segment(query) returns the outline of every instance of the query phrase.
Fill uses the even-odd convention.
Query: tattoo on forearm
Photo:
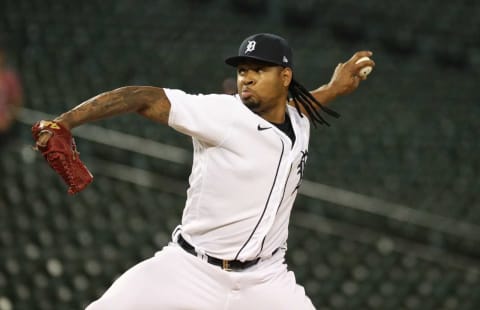
[[[145,109],[148,105],[160,100],[164,99],[165,95],[162,89],[153,87],[141,86],[128,86],[100,94],[88,100],[69,111],[61,115],[58,120],[68,123],[70,127],[74,127],[90,121],[94,121],[116,115],[139,111]],[[168,110],[166,111],[158,111],[163,114],[159,117],[168,117]]]

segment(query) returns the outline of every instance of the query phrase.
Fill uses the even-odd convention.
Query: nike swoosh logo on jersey
[[[260,123],[259,125],[258,123],[257,130],[260,131],[266,130],[271,128],[273,127],[261,127]]]

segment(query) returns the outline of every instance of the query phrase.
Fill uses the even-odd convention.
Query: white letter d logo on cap
[[[251,52],[255,50],[256,41],[248,41],[248,43],[246,47],[245,53],[247,53]]]

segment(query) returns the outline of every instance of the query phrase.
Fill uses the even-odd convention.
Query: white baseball
[[[370,66],[365,66],[367,67],[363,67],[359,72],[359,75],[363,77],[364,77],[370,74],[372,70],[372,67]],[[357,60],[356,63],[357,64],[361,62],[370,60],[370,58],[365,56]]]

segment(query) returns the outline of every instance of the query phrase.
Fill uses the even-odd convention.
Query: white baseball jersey
[[[178,230],[186,240],[196,247],[197,252],[204,253],[217,258],[229,260],[251,260],[258,257],[267,258],[278,248],[286,246],[290,213],[300,184],[308,152],[310,126],[307,117],[301,117],[294,108],[288,106],[287,111],[290,117],[296,140],[294,145],[287,135],[276,127],[247,108],[238,96],[213,94],[207,95],[191,95],[180,90],[164,89],[171,104],[169,126],[193,138],[194,152],[192,171],[189,180],[190,186],[187,192],[187,199],[181,223]]]

